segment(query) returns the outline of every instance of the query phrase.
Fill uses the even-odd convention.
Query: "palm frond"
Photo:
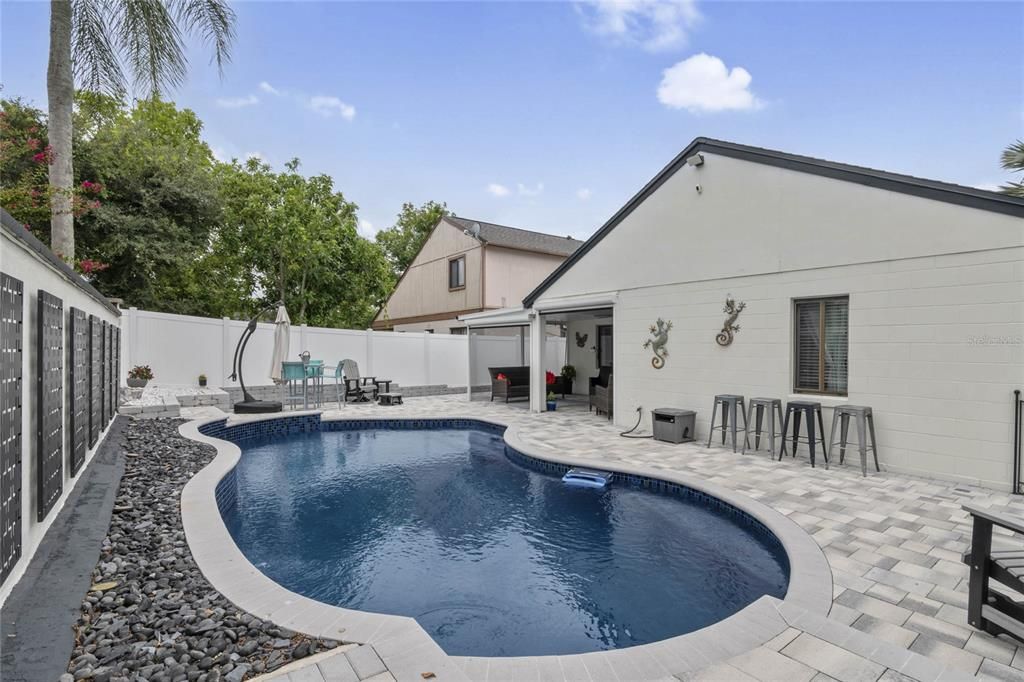
[[[117,52],[110,40],[108,21],[111,9],[109,0],[74,0],[72,4],[72,50],[75,75],[83,89],[122,97],[126,89],[126,81]]]
[[[186,80],[187,66],[181,31],[167,5],[160,0],[122,0],[116,4],[120,11],[115,29],[121,53],[133,74],[137,87],[148,91],[151,96],[158,96],[162,89],[177,88]]]
[[[1013,182],[1011,181],[999,187],[1000,191],[1011,196],[1024,198],[1024,182]]]
[[[224,64],[231,59],[230,51],[234,36],[235,13],[224,0],[170,0],[171,10],[179,21],[191,34],[200,36],[204,43],[212,47],[214,52],[212,60],[217,63],[218,71],[222,73]]]
[[[1024,141],[1019,140],[1011,144],[1002,152],[1001,159],[1002,167],[1007,170],[1016,171],[1024,171]]]

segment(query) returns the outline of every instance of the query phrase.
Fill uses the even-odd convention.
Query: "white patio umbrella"
[[[282,380],[282,364],[288,356],[290,341],[290,319],[284,304],[278,307],[275,323],[274,342],[270,375],[275,384],[280,384]]]

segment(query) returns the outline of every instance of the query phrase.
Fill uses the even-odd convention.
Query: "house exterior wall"
[[[539,297],[538,307],[604,292],[617,295],[614,311],[616,423],[630,426],[640,405],[647,421],[652,408],[671,406],[697,410],[697,437],[707,437],[714,395],[723,393],[820,401],[828,432],[834,407],[841,403],[868,405],[874,410],[881,463],[889,469],[1008,489],[1012,465],[1012,390],[1024,387],[1024,222],[1018,218],[708,154],[703,168],[682,168]],[[844,399],[793,393],[792,300],[799,297],[849,295],[849,392]],[[652,368],[650,351],[642,348],[650,324],[659,317],[673,322],[665,368]],[[746,303],[733,345],[723,348],[714,341],[726,315],[721,310],[727,295]],[[856,467],[859,455],[847,452]]]
[[[451,313],[452,320],[458,314],[480,310],[482,306],[482,249],[480,243],[446,222],[442,222],[433,232],[403,276],[382,312],[375,321],[375,325],[388,320],[398,320]],[[466,257],[466,287],[453,291],[448,288],[448,260],[462,255]]]
[[[68,408],[67,404],[70,388],[70,367],[66,357],[68,352],[67,325],[71,306],[80,309],[105,321],[116,328],[121,326],[120,314],[83,289],[81,285],[59,270],[20,240],[10,236],[6,222],[0,230],[0,271],[23,281],[22,405],[21,410],[21,557],[15,564],[6,581],[0,585],[0,605],[4,602],[17,582],[21,578],[44,536],[67,501],[77,483],[82,479],[109,431],[109,427],[100,433],[96,445],[87,449],[84,464],[75,477],[71,477],[69,463]],[[38,498],[37,481],[39,475],[37,430],[39,389],[38,382],[38,292],[40,288],[62,299],[64,310],[64,367],[62,421],[64,431],[63,486],[62,493],[42,522],[37,517]]]
[[[484,248],[485,308],[503,308],[517,304],[560,264],[566,259],[561,256],[530,252],[488,245]]]

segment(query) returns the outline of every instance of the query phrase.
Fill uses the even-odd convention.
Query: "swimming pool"
[[[225,484],[232,489],[221,509],[227,528],[244,555],[266,575],[288,589],[326,603],[361,610],[413,617],[451,655],[504,656],[584,653],[649,643],[696,630],[731,615],[763,595],[785,596],[788,579],[788,560],[776,538],[746,514],[689,489],[624,475],[603,491],[562,485],[557,469],[505,448],[500,428],[459,421],[412,429],[406,424],[322,423],[326,430],[242,439],[242,457]]]

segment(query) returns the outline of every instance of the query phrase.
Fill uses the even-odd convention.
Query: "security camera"
[[[695,187],[695,189],[698,194],[702,193],[702,185],[698,184]]]

